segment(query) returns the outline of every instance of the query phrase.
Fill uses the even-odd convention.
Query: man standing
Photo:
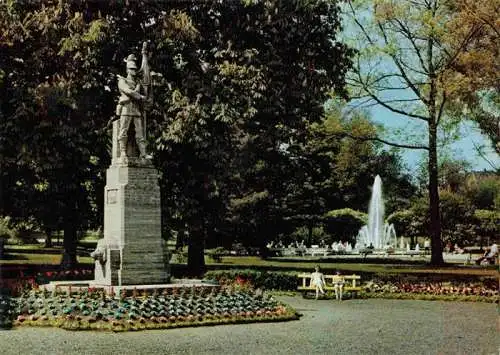
[[[131,54],[125,60],[126,63],[127,77],[118,76],[118,87],[121,95],[118,102],[116,115],[120,116],[120,126],[118,138],[120,153],[120,158],[123,159],[127,157],[127,147],[128,133],[132,120],[134,124],[136,141],[141,159],[151,159],[151,156],[146,153],[146,146],[144,120],[144,105],[149,99],[147,93],[147,89],[144,84],[138,80],[137,75],[138,74],[135,55]],[[143,65],[146,61],[146,47],[144,44],[142,53],[143,57]],[[143,72],[144,70],[141,66]]]

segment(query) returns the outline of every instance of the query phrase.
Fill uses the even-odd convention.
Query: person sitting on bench
[[[493,243],[489,249],[487,249],[483,256],[479,258],[475,261],[477,265],[480,265],[483,260],[487,260],[490,263],[494,263],[495,260],[498,255],[498,245],[495,243]]]
[[[311,286],[314,286],[316,291],[316,297],[314,298],[318,299],[320,291],[322,293],[320,294],[325,294],[323,287],[326,285],[324,275],[320,272],[319,271],[319,266],[315,266],[315,273],[314,271],[311,275]]]
[[[340,301],[342,300],[343,292],[343,288],[345,281],[343,276],[341,276],[340,271],[337,271],[335,277],[334,275],[332,280],[333,282],[334,288],[336,299],[336,300]]]

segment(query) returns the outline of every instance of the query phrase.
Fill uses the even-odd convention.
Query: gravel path
[[[499,354],[500,346],[497,325],[497,304],[426,301],[408,301],[371,299],[337,302],[330,300],[307,300],[300,297],[282,297],[277,298],[291,305],[304,315],[300,320],[282,323],[264,323],[119,333],[91,332],[73,332],[52,328],[19,328],[14,330],[0,331],[0,354],[121,354],[322,354],[489,354]]]

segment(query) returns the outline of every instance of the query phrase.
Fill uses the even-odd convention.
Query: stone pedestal
[[[104,231],[104,238],[99,241],[97,248],[93,255],[96,260],[94,286],[150,285],[167,283],[169,281],[167,245],[161,237],[161,218],[160,195],[157,170],[148,162],[144,163],[135,158],[128,158],[126,162],[120,162],[115,158],[107,171],[105,192]]]

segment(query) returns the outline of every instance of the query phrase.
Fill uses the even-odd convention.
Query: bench
[[[361,286],[357,285],[357,281],[361,279],[361,276],[353,274],[351,275],[340,275],[344,278],[345,282],[343,288],[343,292],[351,292],[351,298],[354,298],[358,291],[362,290]],[[301,285],[298,287],[298,291],[302,292],[304,295],[311,291],[315,291],[315,287],[311,285],[311,273],[302,273],[297,275],[298,277],[302,279]],[[333,279],[335,275],[324,275],[325,280],[326,284],[324,288],[325,291],[334,291]]]

